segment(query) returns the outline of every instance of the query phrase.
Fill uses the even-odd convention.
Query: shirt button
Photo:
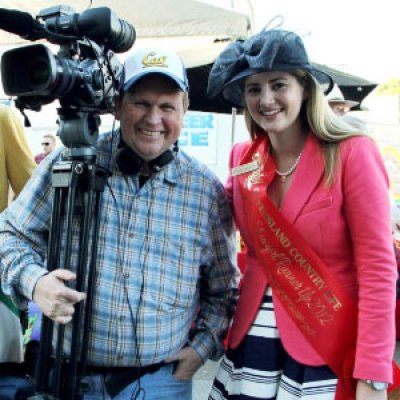
[[[125,275],[123,275],[125,279],[128,279],[130,275],[127,271],[126,273],[123,274]]]
[[[122,321],[125,320],[125,316],[121,315],[123,316],[120,316],[120,320]]]

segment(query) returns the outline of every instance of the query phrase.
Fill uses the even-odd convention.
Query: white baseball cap
[[[166,49],[154,47],[149,47],[147,48],[140,49],[134,52],[126,58],[121,76],[121,87],[123,91],[127,91],[140,79],[149,74],[153,74],[153,73],[165,75],[174,81],[182,91],[187,92],[188,90],[188,82],[186,70],[180,57],[175,53]]]

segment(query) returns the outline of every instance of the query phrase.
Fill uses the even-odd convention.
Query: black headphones
[[[120,149],[119,149],[116,160],[118,167],[123,174],[130,175],[135,175],[139,173],[145,163],[145,161],[138,155],[121,139]],[[173,150],[169,149],[164,152],[156,158],[147,162],[151,171],[153,172],[157,172],[164,168],[168,164],[175,158],[175,155],[178,151],[178,142],[176,142],[173,147]]]

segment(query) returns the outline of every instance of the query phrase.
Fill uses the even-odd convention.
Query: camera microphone
[[[18,35],[23,38],[29,40],[37,40],[45,37],[42,25],[32,17],[29,13],[23,12],[16,10],[10,9],[0,8],[0,29],[8,32],[14,34]]]
[[[107,7],[99,7],[85,10],[82,14],[72,13],[55,17],[46,18],[45,23],[46,32],[49,36],[52,33],[60,35],[73,35],[77,37],[86,37],[99,43],[103,42],[112,50],[117,53],[128,51],[134,43],[136,38],[136,33],[132,25],[125,21],[118,18],[114,12]]]

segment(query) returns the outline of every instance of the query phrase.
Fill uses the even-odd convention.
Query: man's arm
[[[4,293],[12,297],[13,301],[21,308],[26,307],[28,300],[34,300],[45,315],[54,320],[61,323],[69,322],[74,311],[73,304],[84,299],[84,294],[67,287],[66,283],[75,279],[75,274],[70,271],[58,269],[48,273],[46,260],[48,247],[48,239],[52,212],[53,192],[51,184],[51,176],[52,162],[48,162],[36,172],[26,185],[26,189],[20,195],[0,216],[0,263],[1,282]],[[62,240],[61,236],[55,240]]]
[[[235,307],[238,293],[238,283],[240,275],[236,259],[236,233],[229,204],[222,185],[217,184],[215,191],[215,198],[209,214],[210,228],[210,257],[202,263],[200,298],[200,308],[193,332],[193,338],[190,345],[202,358],[204,362],[207,358],[218,360],[224,351],[223,340],[226,336]]]
[[[52,207],[51,174],[43,170],[38,174],[34,174],[18,197],[0,216],[0,242],[1,282],[4,293],[10,296],[19,308],[26,308],[28,300],[32,300],[32,293],[38,279],[47,272],[45,264]]]

